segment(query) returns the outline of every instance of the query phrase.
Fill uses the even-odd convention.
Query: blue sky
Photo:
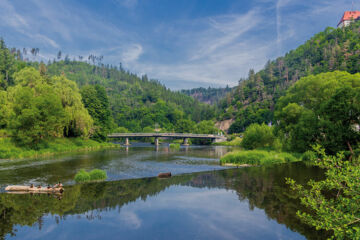
[[[252,1],[234,0],[32,0],[0,0],[0,33],[9,47],[26,48],[36,47],[40,49],[39,59],[53,59],[59,50],[73,58],[92,54],[105,56],[102,62],[117,65],[121,62],[125,68],[139,75],[146,74],[151,78],[157,79],[172,89],[185,89],[202,86],[235,86],[241,77],[246,77],[250,68],[261,69],[268,59],[273,59],[302,44],[314,34],[330,26],[335,27],[345,10],[352,10],[352,0],[256,0]],[[360,9],[360,1],[355,1],[355,9]]]

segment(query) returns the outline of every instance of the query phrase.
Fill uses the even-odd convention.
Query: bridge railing
[[[118,138],[125,137],[125,138],[132,137],[164,137],[183,138],[213,138],[211,139],[218,138],[225,138],[225,136],[212,134],[200,134],[182,133],[115,133],[107,135],[110,138]]]

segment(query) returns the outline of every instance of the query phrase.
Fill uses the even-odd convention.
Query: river
[[[166,144],[156,148],[148,144],[136,144],[131,147],[94,152],[73,154],[28,161],[1,161],[0,166],[0,239],[187,239],[326,239],[325,233],[316,231],[299,222],[296,216],[296,210],[303,209],[295,195],[285,183],[285,177],[290,177],[304,184],[310,179],[318,179],[323,175],[321,170],[298,163],[278,165],[270,167],[226,168],[219,165],[219,158],[232,148],[217,146],[201,146],[183,147],[179,150],[171,150]],[[61,181],[66,185],[64,194],[60,196],[54,195],[18,195],[3,193],[4,186],[11,184],[52,184]],[[73,177],[79,169],[91,170],[95,168],[104,169],[108,175],[108,180],[104,182],[81,184],[74,184]],[[175,176],[168,179],[159,179],[155,177],[159,172],[172,172]]]

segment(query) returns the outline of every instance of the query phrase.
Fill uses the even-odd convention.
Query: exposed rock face
[[[216,123],[215,126],[221,130],[227,132],[230,127],[235,120],[233,119],[227,119],[229,120],[224,120]]]

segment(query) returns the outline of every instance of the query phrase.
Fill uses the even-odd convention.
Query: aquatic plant
[[[82,169],[82,170],[79,171],[75,176],[74,180],[79,183],[80,182],[85,182],[90,181],[90,177],[89,173]]]
[[[107,175],[106,171],[98,169],[95,169],[89,172],[90,180],[92,181],[105,180],[107,179]]]

